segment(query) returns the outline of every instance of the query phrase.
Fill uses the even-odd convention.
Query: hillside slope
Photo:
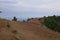
[[[47,28],[43,25],[40,23],[39,23],[38,19],[33,19],[27,22],[20,22],[10,21],[4,20],[0,20],[0,40],[60,40],[60,33],[56,32],[53,31]],[[9,22],[10,27],[8,29],[7,25],[7,22]]]

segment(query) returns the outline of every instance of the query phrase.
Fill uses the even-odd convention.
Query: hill
[[[38,20],[40,19],[37,18],[33,18],[35,19],[30,19],[29,21],[25,22],[17,22],[19,21],[15,22],[17,21],[12,21],[0,19],[0,40],[60,40],[60,33],[53,31],[52,30],[47,28],[46,26],[41,23],[42,21],[43,23],[43,19]]]

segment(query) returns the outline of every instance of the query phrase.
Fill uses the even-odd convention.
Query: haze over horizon
[[[32,18],[45,16],[56,15],[60,15],[60,0],[0,0],[0,11],[2,11],[2,14],[1,12],[0,17],[5,18],[11,18],[15,16],[18,18],[29,18],[34,17]]]

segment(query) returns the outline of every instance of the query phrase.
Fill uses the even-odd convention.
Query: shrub
[[[30,21],[32,19],[27,19],[27,21]]]
[[[23,22],[26,22],[24,19]]]
[[[16,30],[13,30],[12,33],[13,33],[16,40],[20,40],[20,39],[18,35]]]
[[[3,12],[1,11],[0,11],[1,14]]]
[[[10,25],[8,21],[7,23],[7,27],[10,28]]]
[[[60,16],[54,16],[56,15],[52,16],[44,17],[44,21],[43,24],[47,26],[45,27],[47,27],[55,31],[60,32]]]
[[[12,33],[17,34],[17,31],[15,30],[13,30]]]
[[[14,16],[12,20],[15,21],[17,21],[17,18]]]

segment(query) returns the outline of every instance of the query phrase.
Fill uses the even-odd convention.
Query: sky
[[[47,16],[56,15],[60,15],[60,0],[0,0],[0,11],[2,11],[2,13],[0,13],[0,17],[5,18],[11,18],[15,16],[18,18],[29,18],[34,17],[32,18],[39,17]]]

